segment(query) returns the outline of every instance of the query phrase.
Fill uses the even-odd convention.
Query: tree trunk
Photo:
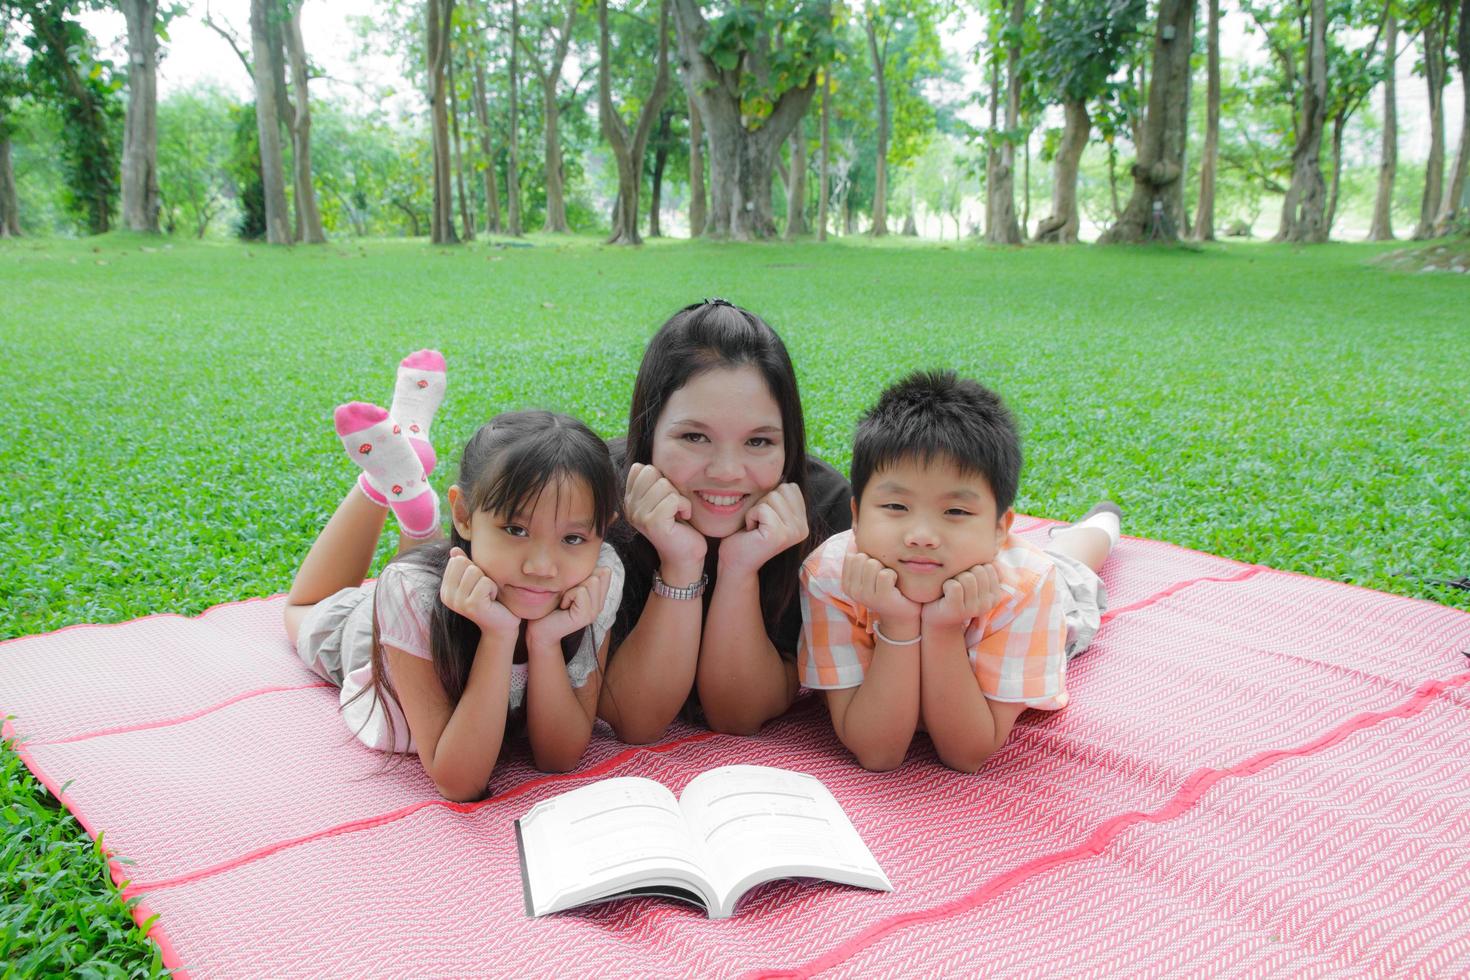
[[[690,238],[697,238],[703,234],[707,220],[707,206],[704,176],[704,159],[705,137],[698,105],[691,95],[688,99],[690,122],[689,174],[690,206],[689,210]]]
[[[702,49],[709,27],[701,11],[699,0],[673,0],[681,63],[685,66],[691,98],[697,105],[709,133],[711,206],[705,234],[710,237],[739,239],[768,238],[776,236],[772,204],[772,177],[777,153],[811,102],[816,86],[816,71],[799,86],[786,89],[776,100],[771,112],[755,130],[748,129],[738,92],[738,75],[720,69]],[[828,0],[820,0],[824,10]]]
[[[11,143],[7,120],[0,114],[0,238],[12,238],[20,236],[19,211],[18,196],[11,155]]]
[[[909,199],[901,234],[907,237],[918,237],[918,232],[915,219],[916,203],[916,193],[911,181]]]
[[[823,242],[827,241],[829,219],[830,171],[830,113],[832,94],[830,71],[823,69],[823,92],[820,125],[819,195],[817,225],[818,240]]]
[[[1385,57],[1384,100],[1381,160],[1372,221],[1368,238],[1372,241],[1386,241],[1395,239],[1392,224],[1393,187],[1396,174],[1397,158],[1396,87],[1395,81],[1397,38],[1397,16],[1391,9],[1387,16]]]
[[[599,0],[597,7],[599,38],[599,116],[602,132],[613,150],[618,172],[618,207],[608,244],[642,244],[638,229],[639,198],[646,146],[654,119],[659,117],[670,86],[668,63],[668,0],[660,4],[659,39],[656,74],[653,89],[643,102],[632,134],[612,103],[607,0]],[[568,19],[568,35],[572,23]]]
[[[1423,41],[1426,83],[1428,88],[1430,124],[1430,146],[1425,173],[1425,185],[1421,202],[1420,216],[1413,234],[1414,239],[1425,239],[1432,236],[1442,197],[1444,162],[1443,89],[1446,76],[1444,30],[1436,13],[1425,26],[1422,37]]]
[[[278,89],[279,48],[273,43],[269,19],[272,15],[270,0],[251,0],[251,25],[256,111],[266,215],[266,239],[270,244],[289,244],[292,238],[285,195],[279,108],[282,94]]]
[[[431,118],[433,179],[432,184],[433,206],[430,234],[432,244],[450,244],[458,241],[453,223],[451,169],[448,116],[446,93],[446,75],[449,56],[451,21],[454,0],[427,0],[427,69]]]
[[[1449,234],[1460,210],[1470,206],[1470,194],[1467,190],[1467,170],[1470,166],[1470,0],[1461,0],[1456,43],[1457,57],[1461,75],[1462,115],[1459,143],[1447,191],[1443,197],[1436,222],[1435,235],[1442,236]]]
[[[1327,82],[1326,73],[1326,0],[1310,0],[1310,33],[1305,84],[1301,88],[1301,99],[1296,142],[1293,154],[1292,179],[1284,199],[1280,229],[1275,237],[1276,241],[1319,243],[1327,240],[1328,230],[1325,220],[1326,192],[1320,162],[1320,153],[1326,115]]]
[[[321,220],[312,177],[310,141],[311,121],[308,85],[308,66],[300,24],[301,1],[292,6],[284,35],[290,66],[295,100],[293,124],[291,128],[293,139],[294,198],[297,221],[297,239],[310,244],[323,244],[326,240]]]
[[[663,238],[661,228],[661,190],[670,148],[669,144],[673,114],[672,110],[665,108],[659,115],[659,125],[655,140],[656,144],[654,162],[651,177],[651,186],[648,228],[648,238]]]
[[[885,76],[886,42],[881,53],[876,34],[876,16],[870,8],[863,19],[873,71],[877,98],[876,165],[871,234],[875,237],[887,236],[888,231],[886,219],[887,209],[887,180],[886,169],[888,149],[889,111]]]
[[[508,154],[506,181],[507,190],[508,232],[511,236],[521,237],[523,233],[519,187],[519,143],[518,139],[519,103],[518,49],[519,45],[519,23],[518,0],[511,0],[511,31],[508,64],[509,95]]]
[[[1031,165],[1030,128],[1028,128],[1022,144],[1023,154],[1022,187],[1022,211],[1019,224],[1022,241],[1026,239],[1029,226],[1029,215],[1031,203],[1030,171]]]
[[[986,241],[995,244],[1020,244],[1021,236],[1015,210],[1014,178],[1015,170],[1015,145],[1011,137],[1019,123],[1020,77],[1020,48],[1021,30],[1025,9],[1025,0],[1004,0],[1011,40],[1007,47],[1006,66],[1007,77],[1005,119],[1006,137],[999,146],[992,148],[987,175],[987,208]],[[995,116],[995,101],[998,93],[992,89],[992,120]],[[993,70],[992,85],[999,86]]]
[[[487,234],[500,234],[502,230],[498,190],[488,108],[488,95],[483,64],[477,55],[473,55],[474,61],[475,109],[481,152],[485,162],[483,175],[487,213]]]
[[[1065,126],[1054,164],[1052,215],[1040,222],[1034,239],[1039,242],[1074,243],[1078,241],[1080,219],[1077,201],[1077,188],[1080,159],[1089,139],[1091,121],[1085,103],[1080,101],[1064,101]]]
[[[1194,36],[1195,0],[1161,0],[1152,54],[1153,64],[1146,111],[1136,161],[1132,169],[1135,189],[1116,224],[1101,236],[1100,243],[1137,242],[1147,239],[1178,241],[1177,230],[1183,222],[1183,180],[1187,130],[1187,101],[1189,78],[1190,39]]]
[[[120,4],[126,20],[128,61],[128,98],[122,166],[123,225],[131,231],[159,233],[160,200],[157,179],[157,0],[121,0]]]
[[[559,34],[553,34],[553,49],[546,63],[533,59],[531,63],[542,88],[546,211],[543,231],[550,233],[569,233],[570,229],[566,218],[564,194],[564,172],[559,133],[559,119],[560,107],[556,97],[561,75],[570,44],[579,4],[578,0],[568,0],[565,19]],[[632,204],[636,209],[636,199]]]
[[[462,236],[465,241],[473,241],[475,237],[475,228],[465,184],[461,127],[458,108],[457,88],[454,67],[454,61],[452,53],[446,60],[446,74],[449,115],[452,125],[453,149],[453,157],[460,216]]]
[[[791,161],[789,179],[787,185],[787,223],[784,238],[791,240],[808,233],[805,212],[807,193],[806,175],[807,165],[805,125],[804,118],[798,120],[790,142]]]
[[[1329,236],[1334,225],[1340,190],[1342,163],[1342,149],[1343,135],[1348,111],[1344,108],[1334,116],[1332,142],[1332,174],[1329,191],[1324,226],[1324,235]]]
[[[1194,237],[1200,241],[1212,241],[1216,238],[1214,221],[1216,176],[1217,172],[1221,92],[1219,49],[1219,28],[1220,0],[1209,0],[1207,34],[1207,126],[1201,162],[1200,189],[1194,225]]]

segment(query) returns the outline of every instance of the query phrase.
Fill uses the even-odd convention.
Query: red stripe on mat
[[[1251,566],[1241,572],[1227,576],[1203,576],[1178,582],[1147,597],[1124,607],[1109,610],[1102,615],[1101,622],[1106,623],[1120,615],[1153,605],[1191,586],[1205,582],[1232,583],[1244,581],[1270,569],[1264,566]]]
[[[962,897],[928,910],[901,914],[870,927],[817,959],[801,966],[780,970],[752,971],[747,978],[810,977],[840,964],[893,932],[909,925],[933,921],[973,910],[1017,884],[1062,865],[1096,856],[1125,831],[1140,823],[1162,823],[1175,819],[1194,807],[1207,791],[1226,778],[1251,776],[1282,760],[1315,754],[1331,747],[1355,733],[1394,718],[1411,718],[1449,689],[1470,686],[1470,671],[1448,679],[1425,682],[1411,697],[1393,709],[1356,715],[1301,747],[1263,751],[1234,766],[1221,769],[1201,769],[1192,774],[1169,801],[1155,810],[1127,812],[1106,821],[1078,846],[1043,856],[996,876]]]
[[[266,687],[244,692],[218,703],[186,714],[169,718],[93,731],[60,739],[28,742],[29,745],[42,746],[70,744],[99,737],[172,726],[194,720],[244,700],[265,694],[306,690],[318,688],[336,688],[333,684],[323,681],[299,685],[281,685]]]
[[[630,748],[586,771],[551,774],[521,783],[495,796],[471,803],[459,803],[441,799],[425,800],[387,813],[348,822],[306,835],[264,846],[222,863],[156,882],[131,883],[123,890],[126,896],[178,886],[221,873],[292,847],[344,834],[370,829],[400,820],[429,807],[441,807],[467,815],[490,804],[513,798],[540,786],[573,780],[581,780],[602,775],[643,753],[664,753],[685,745],[717,737],[719,733],[705,730],[668,743]]]

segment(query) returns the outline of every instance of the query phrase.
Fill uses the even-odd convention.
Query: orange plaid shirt
[[[965,629],[965,641],[975,678],[986,698],[1020,704],[1052,711],[1065,707],[1066,625],[1056,566],[1039,548],[1013,535],[1007,536],[994,562],[1005,596],[986,616],[972,620]],[[842,689],[860,686],[874,653],[873,618],[869,610],[851,600],[842,589],[841,578],[845,555],[856,550],[853,531],[845,531],[827,540],[803,563],[801,599],[803,626],[798,648],[798,665],[803,686],[816,689]]]

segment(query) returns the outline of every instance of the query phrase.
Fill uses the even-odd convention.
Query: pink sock
[[[389,413],[406,431],[409,440],[422,462],[425,474],[433,472],[437,459],[429,440],[429,431],[433,418],[443,399],[446,386],[446,363],[442,353],[431,349],[423,349],[410,354],[401,361],[398,370],[394,394]]]
[[[352,402],[338,407],[334,414],[335,428],[350,458],[364,471],[358,485],[369,499],[392,508],[404,533],[412,537],[427,537],[438,531],[438,497],[430,487],[421,460],[398,423],[382,408],[368,403]]]

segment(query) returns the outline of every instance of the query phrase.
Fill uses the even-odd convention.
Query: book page
[[[663,786],[653,780],[631,777],[600,781],[537,804],[518,822],[533,913],[538,915],[621,893],[634,887],[671,883],[709,894],[700,850],[692,842],[676,798]]]
[[[689,827],[706,852],[711,879],[722,896],[723,914],[729,914],[741,894],[756,883],[782,877],[811,877],[891,891],[890,883],[836,800],[820,781],[806,774],[760,766],[731,766],[705,772],[687,785],[679,801]]]

